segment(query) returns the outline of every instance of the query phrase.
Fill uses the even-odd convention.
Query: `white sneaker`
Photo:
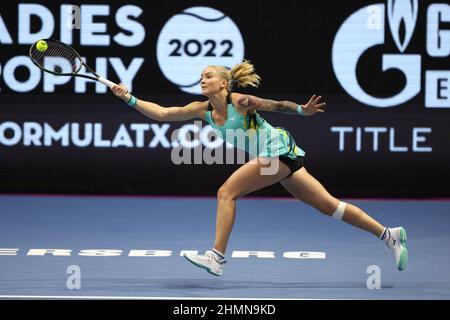
[[[386,235],[388,238],[386,244],[389,249],[393,253],[397,269],[401,271],[405,269],[408,262],[408,252],[406,244],[407,240],[406,230],[402,227],[398,227],[396,228],[388,228],[388,234]]]
[[[184,253],[183,256],[190,262],[198,267],[205,269],[210,273],[216,276],[220,276],[223,274],[224,264],[227,262],[223,260],[222,261],[211,251],[206,251],[205,255],[198,255],[190,253]]]

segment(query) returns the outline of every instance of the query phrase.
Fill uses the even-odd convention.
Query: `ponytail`
[[[244,87],[251,86],[256,88],[260,85],[261,77],[255,73],[254,67],[249,60],[244,60],[243,62],[236,65],[230,70],[231,76],[232,84],[236,83],[240,87]]]
[[[210,66],[215,68],[222,78],[228,81],[228,86],[227,91],[232,91],[233,86],[236,85],[239,87],[244,87],[251,86],[256,88],[259,86],[261,79],[255,72],[254,67],[248,60],[244,60],[243,62],[236,65],[230,70],[222,66]]]

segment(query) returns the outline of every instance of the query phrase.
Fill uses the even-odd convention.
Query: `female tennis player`
[[[249,86],[258,87],[261,79],[254,71],[253,65],[247,60],[230,69],[220,66],[207,66],[201,74],[201,92],[209,100],[201,102],[193,102],[183,107],[163,107],[151,102],[140,100],[129,94],[127,88],[121,84],[111,89],[114,94],[151,119],[158,121],[182,121],[199,118],[207,122],[223,137],[228,137],[226,131],[244,130],[255,133],[246,135],[247,142],[243,148],[250,154],[249,147],[256,139],[263,148],[257,148],[253,158],[234,172],[217,191],[217,211],[215,242],[213,248],[204,255],[185,254],[185,258],[196,266],[206,269],[211,274],[218,276],[223,275],[226,248],[235,219],[237,199],[255,191],[279,182],[292,196],[315,208],[322,213],[369,232],[384,241],[393,254],[397,270],[404,270],[408,260],[408,252],[406,246],[406,232],[403,227],[389,228],[382,225],[355,205],[341,201],[330,194],[319,181],[309,174],[303,164],[305,153],[295,142],[292,136],[285,129],[273,127],[259,115],[259,111],[286,113],[292,115],[310,116],[324,112],[325,105],[320,96],[313,95],[306,104],[301,105],[287,101],[274,101],[231,91],[235,85],[243,87]],[[223,138],[237,146],[236,139]]]

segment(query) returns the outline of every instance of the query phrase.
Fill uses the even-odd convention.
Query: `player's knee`
[[[219,202],[223,202],[230,201],[235,199],[235,197],[232,191],[227,187],[222,186],[222,187],[219,188],[217,192],[217,198]]]
[[[340,202],[338,199],[334,198],[329,198],[331,199],[327,199],[321,202],[319,207],[318,209],[324,214],[331,216],[335,213],[339,206]]]
[[[345,211],[347,207],[347,203],[336,199],[337,200],[337,204],[333,207],[336,208],[331,212],[330,216],[337,220],[342,220],[344,216]]]

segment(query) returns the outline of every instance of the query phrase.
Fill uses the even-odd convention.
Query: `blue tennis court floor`
[[[243,198],[238,200],[236,221],[226,255],[228,260],[223,277],[215,277],[189,263],[180,255],[183,250],[194,250],[202,253],[211,248],[214,236],[216,205],[216,198],[161,197],[64,196],[0,195],[0,298],[55,298],[188,299],[378,299],[450,299],[450,201],[390,200],[345,200],[358,206],[387,226],[404,226],[408,233],[409,264],[404,272],[397,271],[384,243],[370,234],[320,214],[314,209],[294,199],[282,198]],[[368,269],[378,268],[380,289],[368,289],[368,278],[374,275]]]

